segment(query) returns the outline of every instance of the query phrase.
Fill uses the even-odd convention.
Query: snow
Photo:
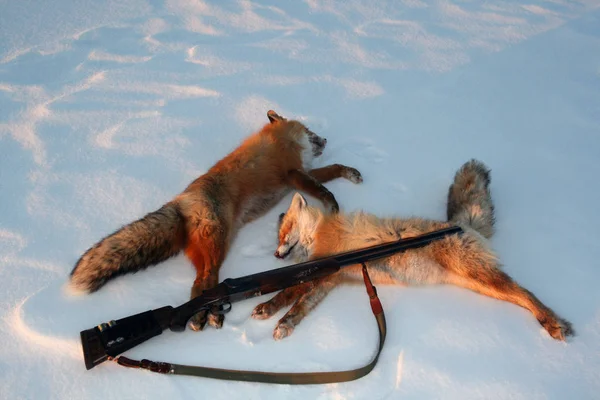
[[[600,388],[600,249],[598,239],[600,189],[600,4],[599,0],[506,2],[445,0],[276,2],[172,0],[46,2],[25,0],[3,3],[0,24],[0,396],[13,399],[238,398],[344,399],[423,398],[466,399],[596,399]],[[110,319],[186,301],[195,273],[183,255],[138,274],[121,277],[92,295],[74,295],[66,289],[68,274],[81,253],[115,228],[158,208],[265,122],[268,108],[301,120],[328,139],[328,147],[315,164],[343,163],[360,169],[365,179],[360,186],[341,179],[327,184],[344,210],[364,209],[379,214],[444,218],[446,191],[457,168],[470,157],[482,160],[492,169],[492,188],[497,210],[497,233],[492,242],[510,275],[574,325],[578,335],[567,343],[553,341],[526,310],[452,287],[379,287],[388,322],[388,339],[375,371],[355,382],[317,386],[271,385],[164,376],[119,368],[109,363],[85,371],[78,332]],[[283,371],[337,370],[360,366],[373,356],[378,335],[362,287],[337,288],[284,340],[276,343],[271,336],[276,319],[261,321],[250,319],[252,308],[268,296],[236,303],[220,331],[165,333],[128,352],[131,357],[231,368]],[[290,195],[273,210],[240,232],[220,273],[221,280],[286,265],[274,257],[277,217],[290,202]]]

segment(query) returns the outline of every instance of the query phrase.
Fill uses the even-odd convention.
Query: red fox
[[[484,164],[476,160],[471,160],[463,165],[456,174],[448,194],[447,212],[448,222],[434,221],[417,218],[381,218],[362,212],[347,214],[341,213],[326,215],[317,208],[309,206],[302,195],[296,193],[287,212],[280,215],[279,244],[274,256],[281,258],[292,256],[299,262],[415,236],[458,224],[465,232],[461,235],[453,235],[422,248],[410,250],[381,260],[367,263],[374,281],[385,284],[423,285],[428,284],[450,284],[469,289],[477,293],[516,304],[530,311],[553,338],[564,341],[566,337],[574,334],[571,324],[557,315],[530,292],[519,285],[500,269],[499,261],[487,243],[494,231],[494,208],[489,190],[490,172]],[[251,315],[257,319],[269,318],[285,306],[294,305],[277,324],[273,336],[278,340],[290,335],[301,320],[339,283],[362,279],[360,265],[345,268],[332,276],[280,291],[270,300],[257,306]]]
[[[180,194],[157,210],[107,236],[84,253],[76,264],[70,275],[71,287],[88,292],[96,291],[109,280],[122,274],[135,272],[168,259],[183,250],[196,268],[196,277],[191,290],[191,299],[197,296],[203,291],[218,284],[218,271],[224,260],[231,242],[239,228],[265,213],[293,189],[301,190],[321,200],[330,211],[336,212],[340,209],[334,195],[321,184],[341,176],[355,183],[363,182],[359,170],[338,164],[310,170],[312,160],[322,154],[327,141],[310,130],[299,121],[285,119],[271,109],[267,113],[270,122],[258,132],[250,136],[235,150],[194,181]],[[223,315],[202,312],[190,319],[190,327],[195,330],[202,330],[208,318],[208,324],[220,329],[223,322]]]

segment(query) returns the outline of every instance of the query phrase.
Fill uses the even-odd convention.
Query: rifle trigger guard
[[[232,306],[230,302],[226,302],[221,304],[217,306],[213,306],[211,310],[211,314],[223,315],[231,311],[232,307]]]

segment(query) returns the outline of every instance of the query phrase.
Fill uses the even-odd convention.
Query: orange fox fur
[[[373,280],[378,283],[418,285],[437,284],[450,284],[469,289],[480,294],[516,304],[530,311],[553,338],[563,340],[573,333],[571,325],[500,269],[500,265],[487,240],[493,235],[494,209],[489,189],[490,179],[489,171],[482,162],[473,160],[461,166],[448,193],[448,222],[427,220],[419,218],[381,218],[362,212],[347,214],[341,213],[330,215],[323,214],[320,210],[309,206],[300,194],[295,195],[287,212],[280,217],[279,244],[275,255],[281,258],[291,255],[299,262],[419,235],[456,224],[463,228],[464,234],[451,236],[432,243],[422,248],[409,250],[383,259],[367,263]],[[281,339],[291,334],[295,327],[334,287],[344,282],[361,279],[360,266],[351,266],[321,280],[282,290],[270,300],[257,306],[253,312],[253,317],[259,319],[268,318],[287,305],[294,305],[278,323],[273,334],[276,339]]]
[[[301,190],[321,200],[329,210],[336,212],[339,208],[334,195],[321,184],[341,176],[358,184],[363,180],[357,169],[337,164],[310,170],[311,160],[321,155],[327,142],[298,121],[286,120],[273,111],[268,111],[270,123],[248,138],[235,150],[217,163],[205,174],[196,179],[180,194],[161,208],[126,226],[106,237],[84,253],[71,272],[71,284],[76,288],[89,292],[97,290],[107,281],[121,274],[134,272],[165,260],[183,250],[196,269],[196,277],[191,290],[191,298],[218,284],[218,271],[226,256],[229,246],[238,230],[245,224],[262,215],[277,203],[292,189]],[[207,320],[211,326],[222,327],[223,315],[200,313],[191,320],[191,328],[197,330],[202,329]]]

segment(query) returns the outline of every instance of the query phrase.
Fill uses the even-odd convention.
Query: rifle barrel
[[[277,290],[288,287],[291,280],[306,281],[331,274],[343,267],[386,257],[405,250],[423,247],[434,241],[449,235],[461,233],[462,229],[456,225],[415,237],[377,245],[359,250],[353,250],[343,253],[258,273],[236,278],[229,278],[222,281],[227,287],[231,297],[251,291],[254,286],[260,286],[265,283],[277,286]]]

